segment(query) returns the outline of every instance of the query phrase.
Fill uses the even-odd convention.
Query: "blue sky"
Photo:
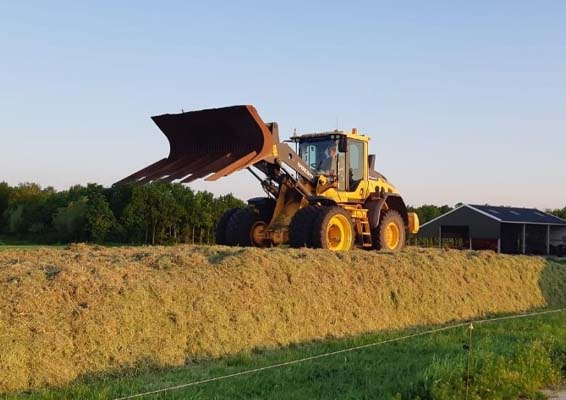
[[[30,180],[62,189],[76,183],[97,182],[107,185],[168,154],[168,143],[150,119],[151,115],[235,104],[254,104],[265,121],[279,121],[281,136],[288,137],[296,127],[298,132],[356,128],[372,137],[371,150],[377,154],[377,168],[397,186],[409,204],[466,202],[550,208],[566,206],[566,1],[382,2],[373,1],[197,2],[35,2],[5,2],[0,9],[0,178],[13,184]],[[246,171],[213,183],[197,182],[191,186],[221,194],[231,192],[245,199],[262,193],[255,181]]]

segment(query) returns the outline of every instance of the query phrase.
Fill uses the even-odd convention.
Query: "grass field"
[[[468,341],[469,327],[460,327],[452,330],[381,345],[242,376],[144,397],[150,399],[264,399],[312,399],[316,398],[365,399],[466,399],[466,372],[468,351],[463,348]],[[543,398],[538,389],[564,383],[566,372],[566,313],[553,314],[475,325],[472,338],[472,356],[469,399],[490,399]],[[383,333],[347,339],[322,341],[288,347],[277,351],[257,351],[217,360],[190,360],[185,367],[162,369],[143,368],[84,378],[64,388],[7,396],[6,400],[25,399],[110,399],[266,366],[418,332],[427,328],[416,330]]]
[[[59,249],[63,249],[73,245],[74,244],[33,244],[21,243],[23,244],[15,243],[2,243],[0,240],[0,251],[5,250],[32,250],[44,248]],[[120,247],[125,245],[119,244],[105,244],[99,246],[103,247]],[[136,246],[130,245],[127,247],[134,247]]]
[[[0,251],[13,250],[28,250],[42,248],[62,248],[65,246],[63,245],[35,245],[31,244],[15,245],[6,245],[0,244]]]
[[[149,364],[163,368],[186,365],[186,360],[227,357],[260,348],[276,350],[311,341],[353,337],[373,332],[387,332],[472,319],[488,315],[523,312],[527,310],[566,306],[566,269],[564,265],[536,257],[507,256],[484,252],[412,249],[396,254],[356,251],[338,254],[322,250],[234,248],[218,246],[130,247],[112,248],[97,246],[74,245],[59,249],[12,250],[0,252],[0,393],[67,385],[81,377],[127,369],[134,370]]]
[[[355,251],[341,254],[305,249],[243,249],[218,246],[130,247],[115,248],[79,245],[57,248],[43,247],[29,250],[20,246],[0,252],[0,393],[59,386],[63,389],[7,396],[11,398],[110,398],[269,365],[401,335],[416,329],[486,316],[566,305],[566,265],[537,257],[509,256],[480,252],[412,249],[396,254]],[[165,394],[154,398],[394,398],[463,398],[464,386],[466,328],[459,328],[449,332],[316,360]],[[560,383],[562,369],[566,369],[566,314],[483,325],[476,329],[471,399],[533,397],[540,387]]]

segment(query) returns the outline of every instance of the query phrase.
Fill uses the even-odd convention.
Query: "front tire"
[[[313,224],[318,214],[319,207],[313,206],[306,206],[305,208],[299,209],[293,217],[289,229],[289,245],[294,248],[307,247],[313,247],[312,233],[313,231]]]
[[[248,208],[239,209],[230,217],[226,230],[226,240],[228,245],[233,246],[261,246],[261,243],[257,243],[254,239],[253,233],[258,229],[264,228],[266,224],[260,217],[258,213],[253,209],[248,207]]]
[[[323,207],[319,208],[317,217],[313,225],[313,246],[334,251],[347,251],[352,249],[355,239],[355,234],[352,219],[349,213],[342,208],[337,206],[332,206],[328,207]]]
[[[398,251],[404,248],[406,241],[406,231],[404,221],[399,212],[390,209],[383,214],[377,228],[372,231],[372,239],[375,250]]]

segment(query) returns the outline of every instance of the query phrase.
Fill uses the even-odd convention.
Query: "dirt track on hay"
[[[338,254],[322,250],[269,249],[185,246],[145,248],[107,248],[75,245],[65,249],[13,250],[0,252],[0,392],[68,383],[81,375],[144,364],[179,365],[200,357],[216,357],[258,347],[275,347],[308,340],[353,335],[374,331],[466,319],[493,313],[516,312],[540,307],[566,305],[566,266],[534,257],[496,255],[490,252],[478,252],[410,249],[399,254],[386,254],[359,250]]]

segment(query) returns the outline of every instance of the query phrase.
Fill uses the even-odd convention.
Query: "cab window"
[[[363,180],[363,153],[363,142],[356,140],[349,140],[349,190],[352,191],[358,186],[359,182]]]

